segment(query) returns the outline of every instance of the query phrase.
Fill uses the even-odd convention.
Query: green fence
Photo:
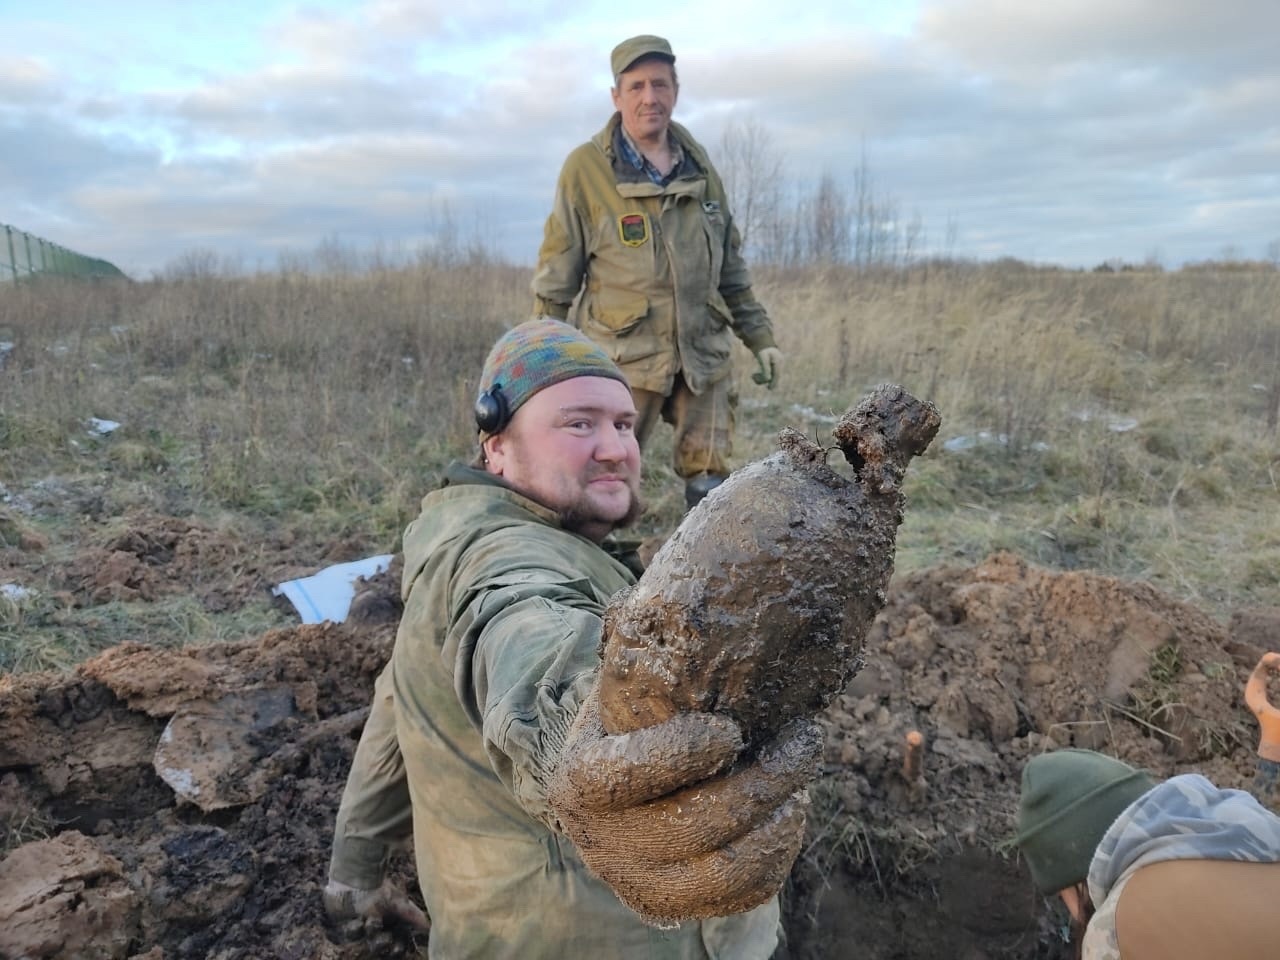
[[[13,281],[36,275],[51,275],[73,277],[125,277],[124,273],[108,261],[85,256],[6,224],[0,224],[0,282]]]

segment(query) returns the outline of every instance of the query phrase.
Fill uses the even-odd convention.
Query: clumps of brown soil
[[[163,595],[186,591],[196,592],[215,610],[228,609],[249,590],[259,586],[245,544],[234,534],[215,530],[194,519],[136,513],[115,529],[100,533],[96,541],[80,552],[63,570],[63,586],[72,592],[78,605],[89,606],[114,601],[155,601]],[[236,570],[238,575],[226,576]]]
[[[321,625],[271,631],[257,640],[172,651],[127,644],[111,649],[71,673],[0,676],[0,772],[0,826],[8,858],[0,863],[0,957],[125,957],[204,958],[415,956],[415,943],[401,931],[334,929],[325,922],[320,902],[334,814],[377,673],[389,655],[394,628]],[[191,781],[176,785],[160,776],[166,749],[170,758],[187,758]],[[287,708],[266,717],[251,707],[281,703],[280,691],[287,692]],[[413,886],[403,853],[393,863],[398,882]],[[201,716],[203,723],[175,729],[173,719],[185,715]]]
[[[1249,608],[1235,611],[1229,620],[1227,648],[1237,660],[1257,662],[1264,653],[1280,649],[1280,605]],[[1273,703],[1280,705],[1280,700],[1272,700]]]
[[[0,552],[9,549],[31,553],[36,553],[46,550],[49,545],[48,539],[17,516],[5,511],[0,511]]]
[[[1162,775],[1195,770],[1226,786],[1249,786],[1257,734],[1240,694],[1256,649],[1195,609],[1144,585],[1083,573],[1052,574],[1002,554],[974,568],[944,568],[898,577],[867,639],[867,667],[823,715],[828,734],[824,775],[815,787],[811,831],[784,899],[791,958],[1057,958],[1065,956],[1056,914],[1035,894],[1016,855],[1006,850],[1021,768],[1028,756],[1052,746],[1096,746]],[[130,645],[114,648],[71,673],[0,676],[0,850],[0,956],[134,958],[389,958],[415,956],[421,947],[405,931],[328,925],[320,904],[334,816],[374,679],[391,650],[393,624],[278,629],[252,641],[172,651]],[[925,734],[923,782],[902,776],[904,737],[913,728]],[[410,860],[399,853],[392,871],[398,883],[414,890]],[[156,755],[171,724],[166,777],[157,772]]]
[[[1163,776],[1196,770],[1221,785],[1246,789],[1254,773],[1256,734],[1241,691],[1256,658],[1209,616],[1144,584],[1084,572],[1052,573],[1002,553],[975,568],[941,568],[899,577],[867,643],[868,665],[827,713],[827,776],[817,789],[816,840],[793,874],[795,910],[793,942],[802,957],[830,956],[835,932],[877,940],[862,943],[860,955],[868,958],[973,956],[1056,956],[1050,918],[1009,848],[1022,766],[1031,755],[1062,746],[1100,749]],[[892,935],[876,926],[883,908],[862,919],[849,906],[849,897],[895,901],[891,913],[901,921]],[[903,772],[907,733],[924,733],[923,779],[909,779]]]
[[[305,575],[327,564],[357,559],[369,553],[368,545],[345,541],[316,550],[314,560],[307,566],[298,566],[298,559],[309,551],[286,529],[267,535],[246,536],[233,529],[218,529],[193,517],[177,517],[138,511],[104,529],[62,569],[57,586],[70,592],[77,606],[91,606],[112,601],[152,601],[178,593],[193,593],[211,614],[240,608],[251,595],[262,594],[279,581]]]
[[[0,943],[25,951],[15,956],[28,956],[33,949],[41,956],[105,957],[126,956],[135,928],[140,897],[125,878],[121,863],[88,838],[73,830],[44,842],[27,844],[14,852],[5,865],[15,878],[14,886],[0,891],[0,911],[10,926],[0,937]],[[44,878],[58,878],[57,890],[49,889]],[[16,902],[24,909],[5,908]]]
[[[347,622],[364,625],[387,624],[398,624],[404,606],[400,591],[403,572],[403,554],[396,553],[387,569],[373,576],[358,581],[347,618]]]

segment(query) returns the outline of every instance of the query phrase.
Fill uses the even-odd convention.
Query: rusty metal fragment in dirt
[[[683,710],[727,713],[742,726],[748,745],[759,748],[792,719],[815,716],[841,691],[861,666],[863,642],[876,613],[884,606],[904,500],[900,487],[908,462],[926,449],[941,424],[937,409],[895,385],[881,385],[841,417],[832,432],[835,447],[825,449],[791,428],[781,431],[776,452],[737,471],[688,514],[633,589],[613,600],[606,614],[600,687],[601,719],[610,734],[656,725]],[[851,480],[828,465],[827,456],[837,447],[854,470]]]

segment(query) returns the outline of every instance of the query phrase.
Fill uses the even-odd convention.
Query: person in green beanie
[[[1040,892],[1059,895],[1073,918],[1077,956],[1091,960],[1261,960],[1280,957],[1280,820],[1244,791],[1218,788],[1199,774],[1183,774],[1158,783],[1145,773],[1109,756],[1089,750],[1066,749],[1035,756],[1022,771],[1016,842]]]
[[[719,715],[691,713],[644,731],[613,737],[591,727],[605,608],[612,596],[636,583],[640,562],[609,536],[638,515],[641,462],[635,427],[638,414],[625,376],[602,348],[571,325],[546,317],[520,324],[496,341],[485,362],[474,410],[480,449],[471,464],[453,463],[404,534],[403,612],[390,661],[380,676],[338,811],[323,904],[335,922],[394,921],[428,934],[428,956],[450,960],[559,960],[565,956],[613,960],[769,960],[781,934],[777,871],[769,858],[734,858],[744,844],[770,849],[798,847],[804,832],[807,783],[817,770],[821,740],[812,756],[788,742],[763,775],[760,759],[738,761],[742,732]],[[648,843],[633,830],[615,852],[627,863],[627,883],[674,896],[672,878],[699,878],[708,862],[736,866],[683,890],[695,919],[665,930],[649,924],[590,869],[563,825],[580,826],[593,816],[601,823],[658,824]],[[426,913],[384,878],[388,850],[411,841]],[[714,805],[685,802],[684,833],[646,813],[682,791],[713,796],[743,815],[727,819]],[[604,811],[557,805],[556,783],[576,776],[601,786],[610,803]],[[756,894],[754,909],[723,917],[717,903],[742,903],[742,887]],[[739,786],[744,771],[776,785],[773,792]],[[609,757],[610,774],[598,771],[598,757]]]
[[[777,384],[783,359],[768,315],[755,296],[723,184],[704,147],[671,118],[679,93],[674,54],[666,38],[642,34],[619,43],[611,53],[613,115],[599,133],[569,154],[560,173],[533,280],[534,313],[569,320],[602,345],[628,377],[639,414],[637,433],[643,447],[661,418],[674,426],[673,468],[686,482],[686,503],[692,507],[729,472],[737,397],[731,374],[734,336],[755,354],[759,369],[752,379],[772,389]]]

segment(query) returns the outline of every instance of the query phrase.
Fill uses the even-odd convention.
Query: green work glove
[[[753,374],[752,378],[755,383],[767,386],[771,391],[777,384],[783,359],[782,351],[776,347],[764,347],[754,353],[759,366],[758,371]]]

